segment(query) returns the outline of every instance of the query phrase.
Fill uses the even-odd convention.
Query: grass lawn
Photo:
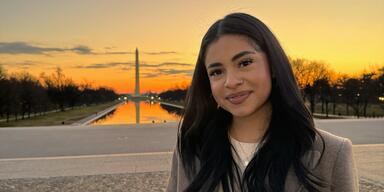
[[[59,112],[51,113],[44,115],[40,116],[32,117],[28,119],[7,122],[0,122],[0,127],[4,127],[27,126],[37,126],[58,125],[67,124],[71,124],[77,121],[95,113],[103,110],[118,103],[120,101],[115,101],[111,102],[97,105],[93,105],[86,107],[77,107],[73,109],[67,110],[63,112]]]
[[[377,116],[384,116],[384,108],[378,104],[368,104],[367,109],[367,115],[368,117]],[[335,115],[339,115],[337,114],[343,115],[347,115],[351,116],[355,115],[353,110],[352,107],[349,107],[349,113],[347,114],[346,108],[346,104],[342,103],[338,103],[336,106]],[[315,113],[321,113],[321,103],[316,103],[315,109]],[[328,112],[329,114],[333,114],[333,104],[331,103],[329,104],[328,105]],[[360,115],[362,118],[363,116],[363,114],[361,110]],[[325,105],[324,107],[324,115],[325,113]]]

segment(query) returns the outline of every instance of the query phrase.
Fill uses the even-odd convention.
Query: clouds
[[[118,66],[132,67],[136,66],[134,62],[110,62],[108,63],[98,63],[86,65],[78,65],[73,68],[93,68],[97,69],[102,68],[110,68]],[[140,66],[141,70],[143,68],[152,68],[171,67],[177,67],[175,66],[184,67],[189,67],[187,68],[193,67],[191,64],[174,62],[162,62],[164,63],[157,64],[153,64],[141,63]]]
[[[141,72],[141,76],[145,78],[151,78],[159,76],[168,75],[176,75],[187,76],[191,77],[193,73],[194,69],[193,71],[194,66],[190,64],[185,63],[169,62],[162,62],[164,63],[156,64],[141,64],[140,67],[148,70]]]
[[[65,51],[65,49],[57,48],[44,48],[30,45],[24,42],[0,42],[0,55],[1,53],[10,54],[43,54],[47,52],[56,52]]]
[[[135,54],[135,52],[128,52],[120,51],[117,51],[113,52],[105,52],[104,54],[110,55],[114,55],[127,54]]]
[[[164,63],[155,64],[151,64],[143,63],[145,64],[140,64],[141,77],[146,78],[151,78],[159,76],[168,75],[173,75],[192,76],[193,72],[193,65],[185,63],[169,62],[162,62]],[[74,68],[87,69],[101,69],[118,68],[119,70],[123,70],[125,71],[130,70],[134,70],[135,64],[134,62],[110,62],[108,63],[98,63],[80,66],[74,66]]]
[[[96,52],[88,46],[84,45],[78,45],[71,48],[51,47],[43,47],[30,44],[30,43],[20,41],[16,42],[0,42],[0,54],[46,54],[51,53],[70,52],[82,55],[117,55],[136,54],[132,51],[110,51],[115,47],[105,47],[105,49],[109,51],[104,52]],[[177,52],[173,51],[144,52],[144,50],[143,54],[154,55],[161,55],[178,54]]]
[[[156,64],[140,64],[140,67],[154,68],[166,66],[175,66],[190,67],[193,65],[184,63],[171,62],[162,62],[164,63]]]
[[[174,54],[178,54],[178,52],[172,51],[161,51],[159,52],[143,52],[144,54],[153,55],[163,55]]]
[[[74,68],[89,69],[102,69],[115,67],[120,66],[126,67],[128,64],[128,66],[132,66],[135,64],[131,62],[111,62],[109,63],[99,63],[87,65],[84,66],[80,65],[74,67]]]
[[[165,55],[174,54],[178,54],[178,52],[172,51],[167,51],[153,52],[149,52],[143,51],[145,52],[140,52],[140,54],[153,55]],[[122,51],[118,51],[110,52],[112,51],[108,51],[104,53],[105,54],[111,54],[109,55],[118,54],[135,54],[135,52],[128,52]],[[110,48],[108,47],[108,50],[112,48]]]
[[[111,57],[114,55],[134,55],[136,51],[129,51],[119,50],[115,47],[111,46],[104,46],[101,51],[96,51],[90,47],[85,45],[78,45],[70,48],[62,47],[49,47],[21,41],[16,42],[0,42],[0,54],[6,54],[2,57],[14,57],[8,55],[20,55],[25,54],[34,55],[53,56],[57,57],[49,60],[41,58],[34,58],[34,61],[24,59],[25,57],[20,57],[13,61],[0,62],[1,65],[18,69],[30,69],[38,67],[42,67],[47,68],[58,65],[64,68],[70,67],[70,68],[82,70],[96,70],[111,69],[121,71],[134,71],[135,63],[134,61],[112,61],[120,57]],[[169,61],[157,63],[140,61],[140,75],[145,78],[150,78],[167,75],[173,75],[192,76],[194,65],[186,63]],[[75,56],[70,56],[74,58],[71,65],[67,60],[68,56],[65,54],[64,63],[60,60],[58,60],[60,64],[56,63],[57,58],[61,59],[64,55],[54,55],[60,53],[70,53],[78,55],[91,57],[94,61],[98,61],[92,57],[98,57],[101,55],[111,55],[108,59],[113,59],[111,62],[103,62],[87,64],[79,63]],[[139,54],[148,55],[148,57],[154,56],[179,54],[178,52],[172,51],[140,51]],[[100,57],[104,61],[106,57]]]
[[[0,42],[0,54],[45,54],[55,52],[73,52],[79,54],[96,54],[92,52],[92,49],[86,46],[82,45],[76,46],[72,48],[67,48],[47,47],[41,47],[29,44],[25,42]]]
[[[80,45],[71,49],[68,49],[76,53],[81,54],[97,54],[92,52],[92,51],[93,50],[88,47],[83,45]]]
[[[158,70],[151,72],[147,72],[141,73],[141,77],[144,78],[151,78],[166,75],[178,75],[187,76],[191,77],[193,73],[194,70],[192,69],[158,69]]]
[[[0,62],[0,65],[5,66],[8,68],[9,67],[20,69],[24,69],[23,70],[31,68],[31,67],[40,66],[46,63],[30,60],[23,60],[25,61],[11,62],[3,62],[5,61]]]

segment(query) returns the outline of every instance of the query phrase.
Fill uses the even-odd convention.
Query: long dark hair
[[[318,133],[315,128],[312,116],[303,101],[288,59],[276,38],[264,23],[250,15],[242,13],[232,13],[217,21],[211,26],[203,38],[191,84],[187,94],[183,119],[179,126],[178,137],[178,151],[181,157],[184,168],[191,182],[186,191],[212,191],[221,183],[224,191],[233,191],[236,184],[243,191],[283,191],[288,170],[292,167],[299,181],[310,191],[317,191],[319,186],[323,188],[326,184],[323,179],[315,176],[306,168],[301,160],[305,153],[310,150]],[[217,104],[211,94],[210,84],[204,62],[207,47],[221,36],[227,34],[234,34],[246,36],[260,47],[267,57],[273,77],[271,94],[269,98],[272,104],[272,117],[268,128],[260,143],[263,143],[245,170],[243,178],[239,177],[238,169],[231,152],[231,144],[228,138],[228,130],[233,116],[222,108],[217,108]]]

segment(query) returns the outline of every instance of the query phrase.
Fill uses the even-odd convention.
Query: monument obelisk
[[[140,89],[139,85],[140,87],[139,78],[139,53],[137,48],[136,47],[135,56],[136,54],[135,70],[135,94],[133,95],[138,96],[140,96]]]
[[[136,48],[135,55],[136,56],[135,63],[135,89],[134,98],[136,98],[138,99],[134,100],[136,112],[136,123],[139,124],[140,122],[140,100],[138,98],[140,98],[140,94],[139,71],[139,55],[138,48]]]

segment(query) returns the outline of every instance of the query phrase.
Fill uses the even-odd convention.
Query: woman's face
[[[216,41],[215,41],[209,45],[206,52],[205,65],[209,77],[212,94],[217,103],[224,109],[236,117],[244,117],[252,115],[259,110],[268,99],[271,91],[271,78],[268,61],[266,55],[260,50],[259,46],[254,43],[247,37],[239,35],[223,35]]]

